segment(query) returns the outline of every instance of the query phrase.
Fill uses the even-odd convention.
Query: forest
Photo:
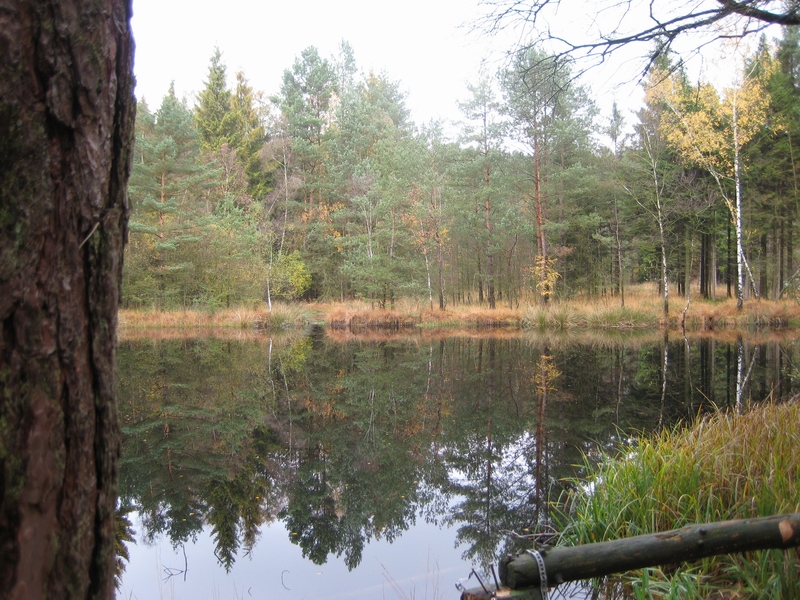
[[[795,28],[785,27],[780,40],[761,39],[753,50],[730,52],[731,86],[721,90],[702,78],[695,82],[668,53],[654,61],[642,80],[645,102],[636,115],[626,116],[615,105],[605,118],[593,100],[592,90],[580,84],[569,63],[533,47],[518,51],[497,73],[481,68],[460,104],[460,123],[413,123],[401,84],[387,74],[360,71],[351,46],[342,41],[337,55],[324,58],[315,47],[306,48],[284,72],[281,88],[272,96],[253,89],[241,70],[230,78],[220,48],[212,54],[204,87],[191,104],[170,90],[155,110],[142,98],[137,107],[134,161],[129,187],[131,218],[123,281],[123,307],[153,309],[249,306],[280,300],[362,300],[385,309],[404,297],[440,308],[464,304],[513,307],[570,298],[618,297],[623,306],[626,286],[653,281],[667,310],[670,299],[692,291],[708,299],[782,298],[796,294],[798,267],[793,234],[798,214],[798,157],[794,148],[800,138],[800,35]]]

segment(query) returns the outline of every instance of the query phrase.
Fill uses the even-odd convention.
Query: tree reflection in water
[[[671,425],[718,405],[743,403],[752,389],[755,401],[769,393],[776,401],[797,391],[791,376],[795,343],[752,344],[712,339],[569,342],[531,337],[422,339],[335,342],[318,329],[310,336],[237,340],[208,339],[121,342],[118,353],[123,447],[120,475],[121,507],[138,511],[145,540],[166,536],[175,547],[196,538],[204,527],[211,528],[217,560],[226,570],[256,545],[262,525],[278,520],[306,558],[319,565],[340,555],[351,570],[361,562],[365,546],[373,539],[394,540],[419,520],[455,526],[464,557],[483,567],[528,542],[520,538],[552,529],[547,507],[559,498],[565,478],[573,477],[582,457],[613,446],[621,433]],[[748,387],[743,387],[740,362],[749,366]]]

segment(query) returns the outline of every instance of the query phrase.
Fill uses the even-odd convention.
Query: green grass
[[[586,480],[575,481],[576,487],[567,500],[566,510],[559,518],[567,536],[575,545],[670,530],[689,524],[800,512],[800,402],[787,404],[762,406],[742,415],[719,413],[699,420],[689,428],[679,428],[644,437],[634,444],[620,446],[616,457],[608,458],[597,465],[586,463]],[[711,557],[692,565],[683,565],[667,569],[647,569],[622,576],[613,582],[626,598],[800,598],[800,558],[796,552],[771,550]]]
[[[312,321],[314,316],[311,310],[304,304],[283,303],[281,304],[273,304],[272,311],[260,311],[257,316],[250,321],[253,326],[259,329],[275,330],[302,327]]]
[[[659,328],[659,319],[657,313],[650,310],[639,308],[626,308],[603,306],[583,305],[574,303],[554,304],[544,307],[538,306],[529,308],[523,313],[522,328],[544,330],[594,329]]]

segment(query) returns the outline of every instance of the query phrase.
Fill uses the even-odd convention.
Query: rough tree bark
[[[130,0],[0,0],[0,287],[0,597],[16,599],[108,598],[113,596],[114,530],[119,436],[115,400],[115,340],[123,248],[128,216],[126,187],[130,166],[134,113]]]

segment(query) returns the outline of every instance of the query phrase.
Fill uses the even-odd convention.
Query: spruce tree
[[[223,144],[230,143],[235,134],[235,121],[231,109],[231,93],[227,86],[226,67],[222,62],[222,54],[218,46],[212,55],[205,87],[198,97],[198,101],[194,114],[195,122],[203,150],[212,152],[218,151]]]
[[[230,115],[231,127],[230,145],[237,155],[245,171],[248,182],[248,191],[255,200],[264,197],[271,188],[272,174],[262,163],[261,152],[267,140],[257,95],[253,91],[243,71],[237,71],[236,76],[236,88],[231,98],[231,111]]]

